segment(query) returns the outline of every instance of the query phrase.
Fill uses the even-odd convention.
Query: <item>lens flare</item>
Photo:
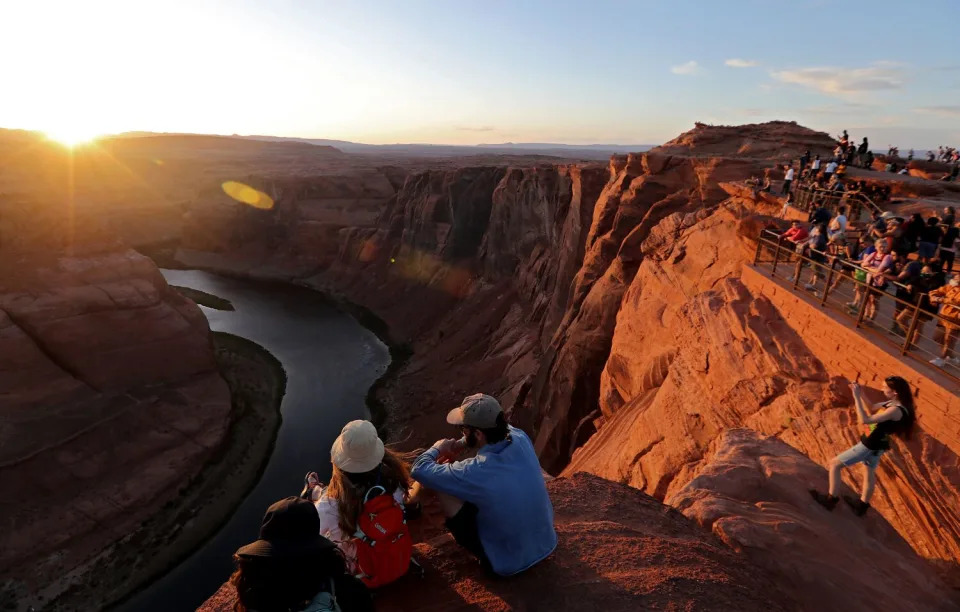
[[[274,205],[273,199],[268,195],[248,185],[235,181],[226,181],[222,183],[222,188],[225,193],[233,199],[244,204],[260,209],[271,209]]]

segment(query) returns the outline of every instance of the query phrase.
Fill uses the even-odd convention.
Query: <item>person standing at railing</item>
[[[889,331],[894,334],[900,332],[897,322],[902,312],[909,312],[906,304],[915,304],[921,285],[921,276],[924,266],[919,260],[910,260],[904,255],[894,250],[891,254],[894,261],[893,269],[895,285],[894,315]]]
[[[795,171],[792,165],[792,159],[791,162],[787,169],[785,177],[781,194],[786,196],[790,191],[790,186],[794,179]]]
[[[855,276],[853,275],[862,276],[861,281],[866,281],[865,271],[858,269],[861,259],[876,251],[872,240],[865,234],[861,234],[859,240],[853,243],[845,243],[844,248],[840,255],[840,267],[839,272],[829,290],[832,294],[841,285],[844,280]]]
[[[806,263],[803,257],[806,257],[819,264],[823,263],[825,259],[824,253],[827,245],[827,230],[825,224],[819,224],[812,227],[806,242],[797,245],[796,250],[797,254],[802,256],[797,261],[796,268],[793,276],[788,277],[788,282],[799,281],[802,270]],[[815,272],[815,264],[813,267]],[[807,288],[811,288],[808,284]]]
[[[935,340],[941,344],[941,355],[931,360],[930,363],[938,367],[943,367],[948,364],[960,367],[960,359],[954,356],[954,349],[960,328],[960,273],[952,277],[948,284],[928,293],[930,300],[933,304],[940,304],[940,312],[942,328],[938,328]]]
[[[828,182],[838,167],[838,163],[832,159],[826,166],[823,175],[823,179]]]
[[[940,220],[940,223],[944,226],[952,226],[955,224],[956,220],[955,208],[952,206],[946,206],[943,211],[943,215]]]
[[[960,234],[960,229],[952,222],[943,226],[943,233],[938,253],[939,258],[943,264],[947,273],[951,273],[955,257],[956,242]]]
[[[782,237],[789,242],[793,243],[794,247],[803,242],[808,238],[808,233],[798,220],[793,220],[791,223],[791,227],[782,234]]]
[[[919,281],[913,282],[906,285],[910,295],[909,301],[915,304],[919,311],[916,321],[915,337],[921,336],[925,322],[932,319],[937,310],[936,306],[932,305],[928,293],[941,287],[942,283],[935,269],[929,265],[924,265],[921,270]],[[894,320],[899,334],[906,336],[911,320],[914,315],[914,309],[903,308]]]
[[[939,226],[939,218],[932,216],[927,219],[926,225],[921,229],[918,245],[918,256],[922,261],[927,262],[936,256],[939,245],[943,238],[943,232]]]
[[[848,223],[846,215],[846,206],[839,206],[837,209],[837,214],[830,222],[828,226],[828,232],[830,237],[838,233],[846,233]]]
[[[858,284],[853,301],[846,304],[847,308],[854,312],[858,310],[862,300],[866,299],[864,319],[872,323],[876,315],[877,293],[884,291],[887,285],[887,275],[891,270],[893,263],[893,258],[890,254],[890,248],[887,242],[881,239],[875,243],[876,251],[863,259],[862,266],[867,272],[866,285]]]
[[[811,178],[815,180],[820,171],[821,167],[821,158],[819,154],[815,156],[812,162],[811,169]]]
[[[814,500],[832,512],[839,500],[840,473],[843,467],[850,467],[861,462],[866,466],[860,499],[845,495],[844,499],[857,516],[863,516],[870,507],[869,503],[875,487],[876,472],[881,456],[890,449],[890,436],[897,435],[906,439],[910,439],[915,419],[915,406],[912,392],[906,380],[898,376],[889,376],[884,381],[882,390],[886,401],[874,404],[868,412],[860,385],[855,382],[850,385],[859,424],[867,426],[867,432],[860,436],[860,442],[832,459],[829,464],[828,493],[824,494],[815,489],[808,490]]]
[[[809,282],[804,285],[805,289],[816,292],[816,285],[824,276],[824,265],[831,264],[835,260],[843,256],[845,249],[845,235],[842,233],[835,233],[829,238],[824,252],[811,249],[809,256],[816,264],[811,264],[811,276]]]
[[[902,240],[904,245],[908,251],[912,252],[916,251],[926,224],[920,213],[914,213],[907,222],[901,225],[902,229]]]

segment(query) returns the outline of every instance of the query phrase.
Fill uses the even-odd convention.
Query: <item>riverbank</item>
[[[388,324],[372,310],[351,300],[331,287],[318,285],[289,274],[262,269],[257,272],[234,266],[225,265],[224,261],[181,260],[176,256],[180,251],[174,245],[166,244],[163,248],[143,252],[154,259],[160,268],[185,269],[196,269],[234,279],[274,282],[302,287],[316,292],[339,310],[348,314],[377,337],[389,349],[390,363],[384,372],[371,386],[366,395],[365,402],[370,414],[370,418],[384,439],[391,439],[391,410],[380,397],[381,391],[386,388],[413,356],[415,351],[410,343],[401,341],[392,335]],[[188,295],[192,299],[203,305],[211,306]]]
[[[157,510],[156,514],[137,529],[106,549],[83,568],[63,579],[75,583],[54,601],[50,607],[58,609],[98,609],[116,604],[176,565],[215,533],[231,515],[235,506],[244,499],[258,480],[271,454],[280,422],[280,404],[286,384],[286,377],[280,362],[256,343],[231,334],[214,332],[215,353],[221,374],[230,388],[232,403],[230,429],[223,445],[199,474],[183,486],[176,497]]]

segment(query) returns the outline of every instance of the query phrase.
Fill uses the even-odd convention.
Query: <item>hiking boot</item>
[[[813,499],[828,510],[831,511],[835,508],[839,500],[839,497],[821,493],[815,489],[810,489],[809,492]]]
[[[864,516],[870,506],[869,502],[864,502],[860,499],[847,495],[843,496],[845,502],[852,508],[856,516]]]

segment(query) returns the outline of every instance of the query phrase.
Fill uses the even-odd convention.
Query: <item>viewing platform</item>
[[[866,285],[848,276],[833,290],[824,291],[824,278],[828,287],[837,277],[838,267],[820,264],[782,247],[778,253],[776,235],[768,232],[760,237],[754,264],[743,267],[742,282],[756,296],[764,296],[775,306],[790,326],[797,331],[806,345],[831,373],[877,389],[887,375],[900,375],[915,389],[919,422],[925,429],[938,431],[944,442],[955,453],[960,453],[960,367],[948,364],[941,368],[929,363],[929,359],[939,355],[939,344],[935,339],[941,317],[935,313],[927,313],[886,293],[876,294],[877,312],[872,323],[865,316],[864,307],[869,290]],[[911,324],[904,334],[890,332],[895,305],[907,311]],[[811,273],[811,266],[821,266],[821,278],[816,291],[807,291],[803,285]],[[862,286],[863,296],[857,310],[850,310],[844,305],[854,299],[855,284]],[[803,262],[801,281],[787,279],[796,272],[798,259]],[[918,324],[922,316],[931,318],[922,325]]]

